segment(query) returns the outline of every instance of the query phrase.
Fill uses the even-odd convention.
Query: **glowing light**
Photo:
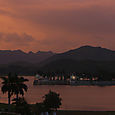
[[[72,79],[75,80],[77,78],[74,76],[72,76]]]
[[[80,78],[80,80],[83,80],[83,78]]]

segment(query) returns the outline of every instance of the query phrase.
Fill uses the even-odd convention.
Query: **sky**
[[[0,50],[11,50],[20,49],[27,52],[32,51],[36,52],[40,50],[41,51],[45,51],[62,52],[82,46],[86,45],[99,46],[115,50],[115,0],[0,0]]]

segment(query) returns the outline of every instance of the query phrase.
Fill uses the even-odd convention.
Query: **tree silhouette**
[[[21,115],[30,115],[31,114],[30,111],[30,106],[29,105],[23,97],[21,99],[20,96],[17,100],[16,97],[14,100],[13,98],[13,103],[15,106],[15,112],[17,113],[21,113]]]
[[[14,94],[16,94],[16,97],[18,100],[18,96],[19,94],[23,96],[24,95],[24,91],[27,92],[28,88],[26,84],[23,83],[29,80],[27,79],[26,79],[23,77],[18,77],[16,74],[15,78],[16,76],[16,80],[14,86],[15,84],[13,91]]]
[[[24,77],[18,77],[17,74],[14,74],[10,73],[9,72],[8,77],[1,77],[3,81],[2,83],[1,92],[2,90],[3,94],[6,93],[8,93],[8,104],[12,103],[11,102],[11,97],[14,93],[16,96],[18,100],[18,96],[20,93],[23,97],[24,94],[24,91],[27,91],[27,85],[24,84],[25,81],[29,81],[28,80],[23,78]]]
[[[1,91],[4,93],[2,94],[7,93],[8,93],[8,104],[10,104],[11,100],[11,96],[13,95],[13,91],[15,79],[14,75],[13,77],[11,73],[10,74],[9,72],[8,77],[1,77],[3,81],[2,84]]]
[[[58,107],[59,109],[62,103],[61,102],[62,99],[60,98],[60,94],[57,93],[52,91],[48,91],[50,92],[43,97],[44,99],[43,104],[46,106],[44,107],[50,110],[55,110],[53,111],[57,110]]]

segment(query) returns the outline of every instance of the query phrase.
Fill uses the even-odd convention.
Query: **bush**
[[[61,101],[63,100],[60,98],[60,94],[57,93],[52,91],[48,91],[50,92],[43,97],[44,99],[43,103],[45,107],[47,110],[51,110],[52,111],[53,110],[54,111],[58,109],[58,107],[59,109],[62,104]]]
[[[20,98],[16,99],[17,98],[13,99],[14,102],[13,103],[15,106],[15,111],[16,113],[20,113],[22,115],[31,115],[30,106],[29,105],[24,98]]]

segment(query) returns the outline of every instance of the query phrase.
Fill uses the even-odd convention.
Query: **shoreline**
[[[91,81],[87,80],[77,81],[70,82],[72,81],[57,80],[37,80],[39,79],[33,81],[33,85],[64,85],[77,86],[103,86],[101,87],[106,86],[115,86],[115,81]]]
[[[57,110],[56,113],[56,115],[115,115],[115,111],[85,111],[81,110],[83,111],[77,110]],[[0,103],[0,108],[1,108],[0,112],[0,115],[3,115],[1,113],[4,113],[6,111],[1,111],[1,110],[5,109],[4,110],[8,108],[8,104],[2,103]],[[12,103],[11,105],[12,109],[14,110]],[[32,107],[34,105],[28,104]],[[48,114],[51,115],[52,115],[52,113]],[[10,113],[10,115],[11,115],[11,114]]]
[[[77,111],[73,110],[74,111],[70,110],[58,110],[57,113],[57,115],[115,115],[115,111],[79,111],[75,110]]]

